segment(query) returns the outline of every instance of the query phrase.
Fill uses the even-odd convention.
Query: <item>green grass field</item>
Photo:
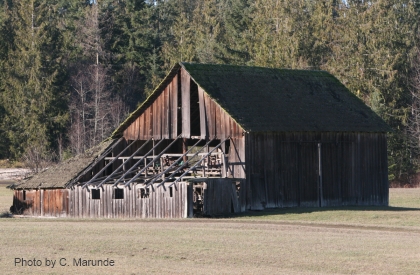
[[[220,219],[146,220],[107,220],[103,219],[89,220],[41,218],[0,218],[0,274],[204,274],[420,274],[420,189],[390,189],[390,207],[323,209],[314,208],[273,210]],[[12,192],[0,184],[0,213],[8,210],[12,200]],[[78,260],[114,260],[114,266],[77,266]],[[40,266],[24,266],[14,261],[22,260],[39,260]],[[46,265],[46,259],[56,261],[54,267]]]

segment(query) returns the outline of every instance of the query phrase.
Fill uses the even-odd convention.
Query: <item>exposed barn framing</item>
[[[30,215],[40,215],[84,217],[191,217],[195,214],[213,215],[268,208],[306,206],[315,207],[351,205],[388,205],[388,193],[386,133],[390,129],[377,115],[352,94],[334,77],[323,71],[286,70],[250,67],[181,63],[176,65],[146,101],[121,124],[107,141],[84,154],[50,169],[14,187],[15,191],[13,207],[14,212]]]

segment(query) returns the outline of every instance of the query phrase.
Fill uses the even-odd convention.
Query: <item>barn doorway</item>
[[[192,203],[193,213],[195,217],[206,216],[213,216],[226,215],[240,212],[239,197],[240,180],[225,178],[198,178],[189,180],[189,181],[192,186]]]
[[[299,182],[300,192],[300,206],[317,207],[322,207],[333,206],[342,204],[343,196],[346,197],[346,190],[343,190],[342,186],[350,186],[353,181],[352,160],[352,153],[353,147],[352,143],[336,142],[319,142],[315,143],[302,143],[300,150],[299,170],[300,178]]]

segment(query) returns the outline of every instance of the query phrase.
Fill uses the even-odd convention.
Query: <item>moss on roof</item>
[[[110,139],[88,150],[84,153],[52,166],[45,170],[27,179],[23,180],[19,183],[12,186],[9,188],[16,189],[62,188],[65,188],[67,184],[81,173],[104,151],[109,147],[114,140]]]
[[[244,130],[251,132],[280,132],[303,131],[352,132],[387,132],[391,130],[384,121],[332,75],[324,71],[293,70],[227,65],[219,65],[184,63],[180,63],[175,65],[168,75],[145,102],[134,112],[127,119],[113,134],[113,137],[120,136],[125,129],[158,97],[182,66],[188,72],[193,80],[198,85],[239,123]]]

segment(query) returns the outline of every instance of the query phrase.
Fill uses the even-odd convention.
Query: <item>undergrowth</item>
[[[8,159],[3,159],[1,160],[0,161],[0,168],[25,168],[25,167],[24,163],[17,161],[11,161]]]

